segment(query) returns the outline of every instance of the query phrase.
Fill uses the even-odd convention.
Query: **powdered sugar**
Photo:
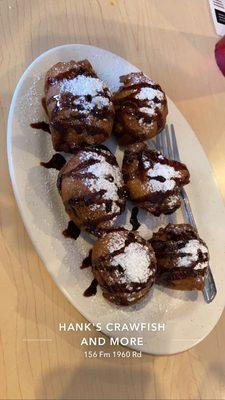
[[[92,165],[88,165],[83,171],[93,174],[93,177],[83,178],[89,189],[93,192],[98,192],[104,190],[105,192],[102,197],[107,200],[118,201],[119,199],[118,193],[118,189],[123,186],[123,178],[118,166],[112,165],[109,163],[103,155],[91,152],[92,151],[84,151],[81,156],[80,159],[81,162],[93,159],[98,161]],[[117,209],[117,205],[115,203],[111,206],[114,207],[113,212]]]
[[[146,75],[142,73],[136,73],[132,75],[132,85],[134,85],[145,82],[152,85],[155,85],[156,83]]]
[[[43,75],[41,74],[34,77],[29,86],[29,87],[25,93],[19,98],[18,102],[21,112],[21,114],[26,117],[20,119],[20,123],[23,127],[27,126],[27,122],[26,118],[29,113],[31,116],[29,122],[29,123],[34,122],[41,119],[41,120],[45,120],[46,116],[44,112],[41,104],[40,97],[42,95],[43,85]]]
[[[82,113],[87,113],[95,108],[100,109],[105,107],[109,107],[112,103],[106,95],[110,96],[110,92],[104,82],[97,78],[84,76],[85,75],[79,75],[75,78],[70,80],[64,78],[60,83],[59,94],[53,97],[57,102],[57,106],[61,109],[61,94],[68,92],[75,96],[73,103],[75,110],[79,105],[79,112]],[[90,100],[85,97],[86,96],[90,96]],[[80,109],[81,105],[83,109]]]
[[[154,117],[152,116],[156,115],[156,108],[161,108],[161,104],[160,103],[154,104],[156,103],[152,102],[149,107],[141,107],[140,110],[141,113],[146,114],[151,117]],[[139,117],[139,122],[142,126],[142,124],[147,124],[149,126],[153,126],[153,122],[149,123],[149,121],[145,121],[145,118],[141,117],[140,119]]]
[[[91,99],[91,101],[88,101],[84,98],[86,97],[80,96],[82,97],[77,98],[73,101],[73,105],[76,107],[78,106],[82,106],[82,109],[79,109],[79,112],[82,113],[88,113],[86,112],[93,110],[96,106],[96,108],[101,109],[110,105],[110,102],[108,98],[100,96],[96,96]]]
[[[179,204],[179,196],[177,195],[172,195],[167,198],[167,203],[169,207],[173,207],[178,204]]]
[[[142,107],[140,108],[140,112],[147,114],[150,116],[154,116],[155,112],[155,107],[151,105],[150,107]]]
[[[92,103],[91,103],[94,107],[96,106],[97,108],[101,108],[109,106],[109,102],[110,103],[108,98],[106,97],[99,96],[95,96],[92,100]]]
[[[108,246],[109,252],[112,253],[122,248],[125,244],[125,240],[126,238],[118,232],[114,232],[112,237],[110,239]]]
[[[102,209],[102,204],[90,204],[89,208],[90,208],[91,211],[96,211]]]
[[[189,240],[184,247],[178,250],[178,253],[182,253],[187,254],[187,255],[183,257],[179,257],[177,260],[177,267],[190,267],[192,263],[197,261],[199,256],[199,252],[203,253],[203,258],[206,260],[208,256],[208,251],[207,247],[198,240],[196,239],[192,239],[194,240]],[[195,270],[202,269],[206,268],[208,266],[208,262],[207,261],[203,261],[198,263],[197,264],[194,268]]]
[[[105,87],[106,89],[106,86],[103,81],[97,78],[84,76],[85,75],[79,75],[75,78],[70,80],[67,79],[63,79],[60,83],[60,92],[68,92],[74,95],[75,96],[80,96],[91,95],[92,97],[97,96],[100,91],[101,93]]]
[[[89,209],[92,211],[102,211],[102,210],[106,211],[106,204],[102,203],[103,204],[91,204],[89,205]],[[112,214],[116,213],[120,211],[119,206],[114,202],[112,202],[111,210],[110,210]],[[116,216],[115,218],[111,218],[111,222],[114,222],[112,221],[116,220]]]
[[[194,267],[194,271],[195,270],[203,269],[208,267],[208,262],[201,262],[203,263],[199,263]]]
[[[137,99],[151,101],[155,99],[161,101],[164,99],[164,93],[161,91],[160,90],[149,87],[142,87],[140,91],[135,96]],[[148,103],[151,105],[152,105],[152,102]]]
[[[165,96],[164,94],[161,90],[152,88],[150,87],[142,87],[140,91],[135,95],[136,99],[143,100],[141,101],[145,100],[146,104],[144,107],[140,107],[140,111],[144,114],[146,114],[151,117],[157,115],[157,110],[161,109],[162,107],[161,101],[165,100]],[[144,118],[140,118],[139,121],[140,124],[150,124],[144,120]]]
[[[144,159],[144,156],[143,158],[143,165],[145,169],[146,169],[150,168],[151,164],[149,160],[148,159]]]
[[[163,192],[173,190],[176,184],[175,178],[180,178],[181,176],[180,172],[175,170],[174,168],[166,164],[156,163],[155,163],[153,167],[148,170],[147,175],[148,177],[152,178],[156,177],[160,177],[164,178],[164,182],[155,179],[151,179],[148,183],[149,186],[150,184],[150,189],[154,192],[162,191]]]
[[[145,122],[147,121],[143,118],[141,118],[138,120],[139,124],[143,125],[144,123],[146,125],[147,123],[148,127],[150,127],[148,126],[153,127],[153,122],[149,123],[150,122]]]
[[[115,256],[112,260],[112,265],[115,266],[120,265],[123,269],[126,282],[129,283],[133,282],[136,283],[140,283],[147,282],[148,278],[153,274],[153,270],[149,270],[150,259],[148,247],[143,245],[139,243],[130,243],[124,250],[124,252]]]

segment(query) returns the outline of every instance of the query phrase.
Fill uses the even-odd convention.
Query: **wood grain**
[[[224,111],[225,97],[225,79],[217,68],[214,58],[214,46],[217,40],[209,12],[207,0],[72,0],[8,0],[0,0],[0,25],[1,131],[0,242],[0,399],[225,399],[225,365],[224,350],[225,318],[224,314],[214,331],[199,345],[187,352],[169,357],[154,357],[146,354],[138,361],[134,359],[112,360],[85,360],[79,344],[81,338],[80,334],[58,332],[58,322],[80,322],[85,320],[68,302],[54,284],[38,257],[23,226],[13,195],[8,173],[6,154],[6,124],[10,100],[19,77],[32,60],[44,51],[54,46],[67,43],[84,43],[99,46],[117,53],[139,67],[159,81],[190,123],[198,136],[211,162],[215,178],[225,199],[225,115]],[[26,342],[25,338],[49,338],[47,342]]]

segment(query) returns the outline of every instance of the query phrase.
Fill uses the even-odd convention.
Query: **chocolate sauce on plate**
[[[83,295],[86,297],[89,297],[95,295],[97,292],[97,287],[98,283],[96,279],[93,279],[93,280],[88,288],[84,291]]]
[[[80,268],[83,269],[87,268],[92,266],[92,258],[91,260],[92,254],[92,250],[90,250],[88,256],[84,259]]]
[[[80,234],[80,230],[72,220],[71,219],[68,223],[68,225],[66,229],[62,232],[65,237],[67,238],[71,238],[76,240],[79,236]]]
[[[61,170],[61,169],[64,165],[66,162],[65,158],[61,155],[62,154],[57,153],[52,156],[52,158],[47,162],[40,162],[40,165],[48,169],[52,168],[57,170]]]
[[[35,129],[39,129],[49,133],[50,135],[50,131],[49,124],[44,121],[38,121],[40,122],[31,123],[30,126]]]
[[[131,214],[130,221],[130,222],[132,226],[132,230],[138,230],[138,229],[140,226],[140,224],[137,217],[139,210],[139,208],[137,207],[133,207]]]

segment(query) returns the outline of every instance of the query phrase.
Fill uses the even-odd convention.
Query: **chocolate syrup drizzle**
[[[69,199],[67,203],[67,207],[72,209],[74,213],[77,204],[83,203],[87,206],[94,204],[105,204],[107,212],[97,218],[86,221],[86,230],[94,234],[99,235],[100,233],[97,227],[102,222],[110,220],[121,214],[125,208],[125,204],[121,200],[126,197],[126,192],[124,187],[118,188],[118,196],[120,200],[116,201],[116,203],[119,208],[119,212],[110,213],[112,209],[113,202],[109,199],[104,199],[103,196],[105,194],[106,190],[101,190],[97,192],[89,193],[88,195],[84,196],[73,197]],[[100,161],[93,158],[82,162],[69,172],[64,172],[60,173],[58,179],[57,184],[59,192],[61,192],[62,179],[66,178],[71,177],[80,179],[85,178],[93,177],[93,175],[88,172],[81,172],[88,166],[93,165],[98,163]],[[112,165],[118,166],[116,160],[112,153],[108,149],[108,153],[102,153],[102,148],[96,147],[92,148],[93,154],[94,157],[94,153],[104,155],[106,161]],[[74,154],[77,154],[81,149],[76,149]]]
[[[40,122],[31,123],[30,126],[35,129],[39,129],[49,133],[51,134],[50,129],[49,123],[48,123],[44,121],[40,121]],[[46,114],[48,115],[46,103],[46,100],[44,96],[41,100],[42,106]]]
[[[109,255],[100,256],[98,261],[99,265],[100,265],[104,268],[107,262],[110,262],[111,259],[117,255],[122,253],[124,252],[126,247],[131,243],[136,242],[137,240],[136,236],[131,232],[129,232],[127,237],[125,241],[125,245],[121,248],[113,252],[108,254]],[[96,279],[94,279],[91,284],[85,291],[83,294],[84,296],[88,297],[96,294],[97,290],[97,287],[98,283]],[[84,260],[81,267],[82,269],[91,266],[91,252],[90,250],[89,254]],[[125,229],[121,228],[115,228],[117,229],[113,229],[113,231],[122,231]],[[115,269],[117,268],[119,270],[121,269],[120,265],[117,266],[112,268]],[[144,244],[144,241],[141,237],[139,242]]]
[[[71,220],[68,223],[68,225],[66,229],[62,232],[65,237],[67,238],[71,238],[76,240],[79,236],[81,231],[80,230],[75,223]]]
[[[145,243],[144,239],[143,239],[140,237],[136,238],[138,237],[131,231],[127,234],[127,238],[125,239],[125,243],[123,247],[119,248],[119,249],[109,253],[109,254],[102,256],[99,257],[99,263],[101,263],[104,267],[105,262],[108,261],[109,261],[116,256],[124,252],[126,248],[127,247],[132,243],[134,243],[138,241],[138,243],[140,243],[144,245]],[[113,231],[122,231],[125,229],[121,228],[115,228],[117,229],[113,229]]]
[[[183,258],[184,257],[190,256],[193,254],[191,253],[186,253],[178,252],[178,250],[184,248],[187,243],[189,239],[181,239],[175,242],[173,241],[168,241],[165,247],[165,242],[163,242],[163,248],[161,249],[155,249],[158,258],[170,257],[172,252],[173,256],[173,259]],[[209,261],[208,254],[204,255],[202,251],[199,248],[198,253],[198,257],[196,261],[192,261],[188,267],[188,269],[186,266],[182,267],[178,267],[178,272],[183,270],[184,272],[193,269],[194,271],[194,267],[199,263],[203,262],[207,262]],[[201,244],[205,245],[205,244],[200,238],[196,238]],[[193,272],[200,273],[201,275],[202,270],[197,270]],[[154,243],[153,241],[153,245],[154,247]],[[195,239],[195,237],[192,238]]]
[[[159,159],[159,153],[156,151],[150,149],[146,147],[142,147],[136,151],[132,151],[126,150],[125,152],[123,166],[123,173],[125,184],[130,180],[137,179],[144,183],[154,179],[164,183],[165,179],[162,175],[152,176],[152,177],[148,175],[148,170],[154,167],[154,163],[159,163],[163,165],[167,165],[172,167],[176,171],[181,172],[181,177],[174,177],[174,181],[176,182],[174,189],[163,192],[160,191],[154,192],[151,191],[143,196],[137,197],[135,198],[135,202],[138,204],[146,202],[150,202],[158,205],[162,204],[170,195],[174,195],[178,194],[182,186],[189,183],[189,173],[185,165],[177,161],[168,159],[164,157]],[[147,160],[149,164],[146,168],[145,163]],[[133,164],[136,168],[130,168]],[[177,205],[179,207],[179,201]]]
[[[84,291],[83,295],[86,297],[90,297],[91,296],[96,295],[97,291],[97,289],[98,283],[96,279],[93,279],[93,280],[88,288]]]
[[[117,99],[116,95],[114,99],[114,104],[117,110],[119,108],[117,115],[118,120],[120,120],[125,109],[127,114],[135,115],[137,119],[143,118],[143,121],[151,123],[153,120],[157,120],[158,131],[162,127],[163,123],[162,115],[160,110],[156,108],[156,115],[151,116],[144,112],[140,111],[140,107],[141,108],[149,107],[149,99],[143,99],[143,100],[136,98],[136,94],[140,93],[141,89],[145,87],[149,87],[153,89],[162,91],[161,87],[157,84],[151,83],[143,79],[143,81],[136,84],[132,83],[132,77],[124,78],[124,86],[120,87],[119,93],[122,92],[127,91],[130,93],[124,97]],[[158,104],[166,105],[166,98],[159,101],[156,97],[150,101],[154,102],[155,104],[160,103]]]
[[[49,123],[46,123],[45,121],[41,121],[39,122],[31,123],[30,125],[32,128],[42,130],[49,133],[49,134],[51,133],[50,130]]]
[[[99,268],[103,270],[106,268],[110,268],[105,266],[111,263],[110,262],[113,258],[119,254],[124,253],[125,249],[132,243],[137,242],[146,245],[146,244],[145,240],[140,237],[137,237],[134,233],[130,231],[127,235],[124,246],[118,249],[103,256],[103,255],[99,257],[98,262]],[[96,279],[94,279],[91,284],[89,288],[84,292],[84,296],[90,296],[96,294],[96,288],[98,283]],[[84,260],[80,268],[82,269],[90,267],[96,268],[92,266],[92,251],[91,249],[88,255]],[[125,231],[125,229],[123,228],[115,228],[111,230],[113,231],[111,232],[121,231]],[[117,269],[120,273],[121,271],[121,267],[122,266],[118,265],[117,266],[113,266],[113,270]],[[140,287],[140,283],[133,283],[134,288],[136,287]]]
[[[97,292],[97,287],[98,283],[96,279],[93,279],[93,280],[90,285],[85,291],[83,294],[85,297],[89,297],[95,295]],[[83,269],[88,268],[92,266],[92,258],[91,260],[92,254],[92,250],[90,250],[88,256],[84,259],[80,268]]]
[[[50,129],[50,127],[48,123],[44,121],[40,121],[36,122],[32,122],[34,123],[30,124],[31,128],[36,129],[40,129],[45,132],[47,132],[51,134]],[[48,116],[48,112],[46,104],[46,100],[44,96],[43,98],[42,96],[41,103],[46,115]]]
[[[65,158],[59,153],[57,153],[52,156],[52,158],[47,162],[40,162],[40,165],[48,169],[50,169],[52,168],[60,171],[65,164],[66,162]]]
[[[189,240],[195,239],[205,246],[206,246],[205,242],[201,239],[197,233],[194,228],[184,223],[182,230],[180,226],[179,233],[172,233],[173,225],[168,225],[166,228],[162,229],[162,239],[160,233],[153,235],[153,237],[150,241],[153,247],[156,254],[156,258],[160,260],[161,259],[170,258],[172,254],[172,261],[176,262],[176,259],[184,257],[191,256],[191,253],[184,253],[177,251],[179,250],[185,247],[185,246]],[[200,248],[198,252],[198,257],[196,261],[192,261],[188,267],[177,267],[173,266],[173,269],[168,272],[170,276],[173,270],[175,275],[181,279],[187,276],[204,275],[205,269],[194,270],[194,267],[199,263],[204,262],[208,262],[209,258],[208,254],[203,254]],[[159,268],[162,269],[162,267]]]
[[[60,133],[59,142],[57,146],[61,149],[62,146],[68,147],[67,138],[68,133],[74,130],[77,134],[93,135],[101,135],[103,139],[107,137],[109,132],[104,126],[99,126],[94,120],[92,124],[90,124],[87,119],[87,114],[83,113],[84,107],[82,104],[74,106],[75,100],[80,97],[68,92],[60,93],[60,101],[56,100],[55,95],[47,100],[46,104],[47,108],[50,103],[54,102],[53,112],[52,110],[50,116],[51,127]],[[70,80],[75,78],[80,75],[91,77],[98,78],[90,63],[86,60],[77,62],[75,66],[66,71],[59,73],[53,77],[48,77],[46,84],[46,91],[50,86],[54,85],[63,80]],[[92,109],[88,110],[88,116],[92,115],[94,117],[98,120],[106,119],[112,123],[114,116],[114,110],[108,107],[109,106],[103,107],[100,111],[97,106]],[[105,88],[97,95],[110,99],[110,93],[107,88]],[[92,101],[92,96],[87,94],[86,99],[87,103]],[[70,117],[68,118],[64,117],[65,110],[69,111]]]
[[[139,211],[138,207],[133,207],[131,214],[130,221],[130,222],[132,226],[132,230],[134,231],[138,230],[138,229],[140,226],[140,224],[137,217]]]
[[[125,241],[124,246],[118,249],[103,255],[99,256],[96,264],[93,264],[92,268],[94,274],[99,273],[104,276],[105,271],[107,271],[107,274],[112,271],[112,276],[122,277],[124,273],[122,266],[118,263],[116,266],[112,261],[118,255],[124,253],[127,247],[132,243],[138,243],[146,247],[146,241],[142,238],[138,236],[132,231],[128,232],[122,228],[117,229],[113,229],[113,231],[125,231]],[[108,294],[118,292],[129,293],[132,285],[132,293],[136,292],[142,289],[146,284],[146,282],[131,282],[128,289],[127,284],[122,281],[118,278],[116,278],[108,285],[106,280],[103,286],[103,293],[105,290]],[[154,274],[148,277],[147,284],[150,285],[154,282]],[[155,264],[152,260],[149,264],[149,268],[155,269]]]
[[[151,177],[147,173],[149,169],[153,168],[155,163],[159,163],[163,165],[167,165],[171,167],[176,171],[180,171],[184,170],[186,171],[187,169],[185,165],[177,161],[168,159],[163,156],[163,158],[159,158],[160,153],[156,151],[152,150],[146,146],[135,151],[131,151],[127,150],[126,149],[124,157],[124,164],[132,164],[133,162],[137,162],[137,166],[132,172],[128,172],[124,169],[124,176],[125,184],[129,180],[136,177],[143,182],[145,179],[152,180],[157,180],[164,183],[165,179],[163,176],[159,175]],[[181,178],[176,177],[173,179],[179,183]],[[147,160],[149,164],[146,168],[145,163]]]
[[[92,250],[90,250],[88,256],[84,259],[80,268],[83,269],[84,269],[88,268],[92,266]]]

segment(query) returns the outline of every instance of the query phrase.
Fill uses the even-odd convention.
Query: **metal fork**
[[[173,124],[171,124],[170,127],[166,126],[165,130],[160,134],[156,136],[156,146],[157,150],[161,151],[165,157],[176,160],[176,161],[180,161],[180,157],[176,138],[175,131]],[[217,291],[212,273],[209,266],[207,274],[205,278],[205,286],[203,290],[203,295],[206,302],[209,303],[215,298]],[[197,230],[197,228],[188,197],[185,190],[183,188],[180,193],[182,201],[182,210],[185,221],[191,225]]]

